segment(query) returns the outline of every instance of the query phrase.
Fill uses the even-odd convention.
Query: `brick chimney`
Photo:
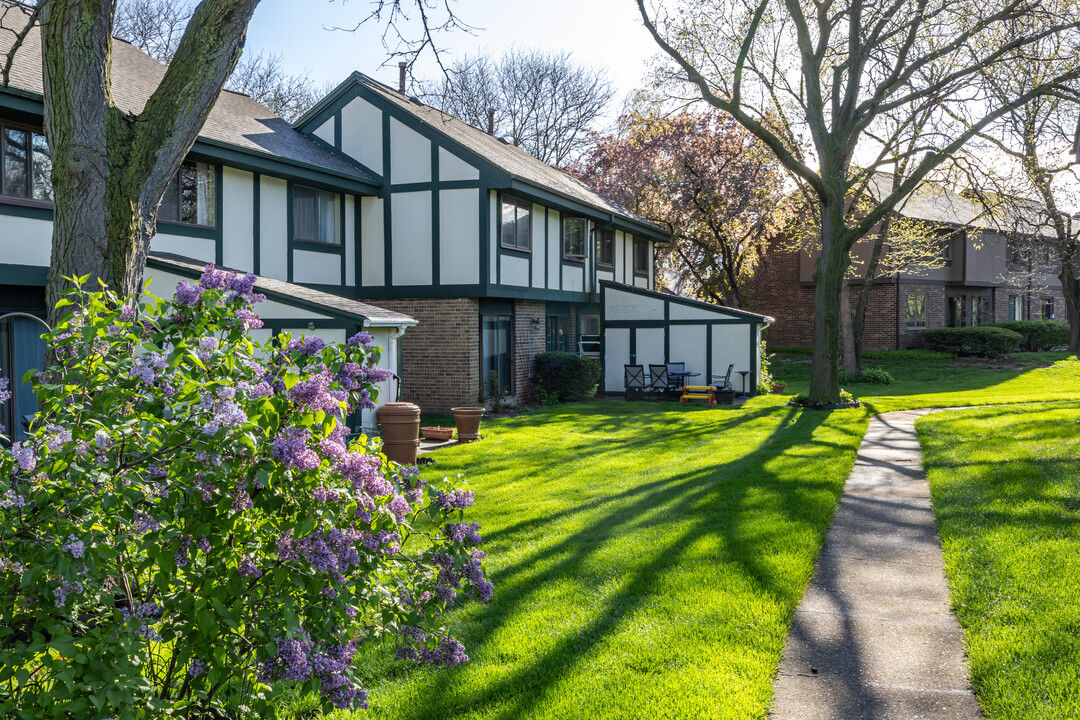
[[[494,108],[488,108],[488,127],[487,131],[489,135],[494,135],[495,119],[495,112],[496,112]]]
[[[406,95],[406,89],[407,63],[402,60],[399,64],[399,94]]]

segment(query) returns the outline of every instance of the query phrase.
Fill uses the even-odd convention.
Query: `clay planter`
[[[458,440],[465,442],[474,441],[479,439],[479,430],[482,418],[485,411],[484,407],[457,407],[451,409],[455,422]]]
[[[391,460],[404,465],[416,465],[420,420],[420,408],[414,404],[405,402],[386,403],[379,407],[377,414],[379,427],[383,434],[383,452]]]
[[[772,393],[780,395],[785,391],[786,385],[782,384],[772,384]]]
[[[454,429],[435,426],[431,426],[427,427],[422,427],[421,429],[424,439],[439,441],[447,441],[451,439],[454,433]]]

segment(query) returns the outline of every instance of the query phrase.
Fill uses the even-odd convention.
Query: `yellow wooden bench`
[[[705,400],[708,404],[713,405],[717,404],[714,387],[708,386],[684,386],[680,402],[684,403],[693,400]]]

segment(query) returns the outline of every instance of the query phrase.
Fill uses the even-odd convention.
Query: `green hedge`
[[[989,357],[1000,357],[1017,349],[1023,339],[1019,333],[999,327],[989,326],[927,329],[922,333],[928,349],[962,355]]]
[[[1028,320],[1026,321],[1012,321],[994,324],[994,327],[1003,328],[1017,333],[1022,336],[1021,344],[1025,348],[1030,343],[1035,345],[1035,349],[1040,351],[1049,350],[1056,347],[1069,346],[1069,324],[1053,320]]]
[[[536,386],[550,397],[555,393],[560,401],[572,401],[586,399],[599,381],[601,372],[600,363],[594,359],[582,357],[571,353],[554,351],[537,354],[534,363]]]

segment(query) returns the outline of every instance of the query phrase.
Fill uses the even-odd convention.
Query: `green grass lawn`
[[[975,689],[989,720],[1053,720],[1080,717],[1080,426],[1080,410],[1075,403],[1044,406],[1026,405],[1004,408],[984,408],[928,415],[917,423],[943,544],[955,610],[964,629]]]
[[[786,408],[779,397],[760,397],[739,408],[598,401],[559,407],[486,424],[483,442],[438,452],[425,474],[465,474],[478,499],[467,518],[482,523],[489,577],[497,586],[489,605],[469,604],[452,614],[451,623],[472,659],[462,667],[430,671],[389,661],[390,647],[372,647],[359,660],[372,709],[354,714],[356,718],[764,718],[768,710],[772,681],[790,618],[812,574],[814,561],[868,419],[864,411],[824,413]]]
[[[599,401],[557,407],[484,423],[483,442],[439,451],[424,474],[465,474],[478,502],[466,518],[482,523],[489,578],[497,584],[489,605],[468,604],[452,612],[448,619],[472,660],[450,670],[428,670],[390,661],[392,646],[368,646],[359,660],[364,684],[370,693],[371,710],[333,715],[334,719],[545,718],[766,718],[787,627],[803,592],[871,411],[1064,397],[1080,399],[1080,362],[1057,355],[1030,355],[1002,370],[958,361],[875,360],[898,378],[897,385],[851,385],[866,407],[832,412],[794,410],[779,396],[758,397],[737,408]],[[807,390],[809,365],[776,364],[777,374],[793,393]],[[309,717],[307,699],[293,699],[297,717]]]
[[[897,382],[890,385],[855,383],[844,386],[854,395],[862,399],[873,412],[926,407],[941,407],[1070,399],[1080,397],[1080,362],[1066,353],[1019,353],[999,361],[965,358],[933,360],[890,359],[865,361],[865,367],[881,367],[890,373]],[[788,384],[785,393],[789,395],[808,392],[810,373],[809,356],[790,354],[778,355],[772,366],[776,381]]]

